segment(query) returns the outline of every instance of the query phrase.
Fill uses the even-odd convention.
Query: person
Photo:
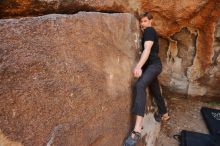
[[[133,71],[134,77],[138,78],[137,82],[136,82],[134,90],[135,92],[135,98],[133,107],[132,111],[133,113],[136,117],[135,125],[133,130],[125,140],[124,142],[124,146],[135,146],[136,142],[141,138],[141,134],[142,123],[145,111],[146,99],[146,88],[149,87],[151,91],[156,103],[158,107],[158,111],[154,115],[155,120],[158,122],[162,121],[161,120],[165,121],[169,119],[170,118],[167,112],[167,108],[166,108],[164,99],[161,94],[160,88],[157,76],[161,73],[162,69],[162,66],[161,61],[158,55],[159,49],[158,36],[155,30],[152,26],[152,22],[153,18],[152,14],[150,12],[146,12],[140,16],[140,27],[143,34],[142,39],[142,51],[141,56],[138,62]]]

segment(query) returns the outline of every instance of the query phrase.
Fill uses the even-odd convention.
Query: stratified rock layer
[[[81,11],[95,11],[113,13],[137,11],[139,4],[137,1],[129,0],[108,0],[102,1],[104,0],[37,0],[33,1],[27,0],[1,0],[0,3],[0,18],[11,17],[35,16],[53,13],[59,13],[72,14]]]
[[[2,19],[0,22],[0,83],[0,128],[6,136],[13,140],[19,141],[24,145],[31,146],[49,145],[82,146],[102,146],[119,146],[128,131],[130,123],[131,93],[132,77],[131,70],[135,61],[139,31],[137,20],[130,14],[112,14],[90,13],[83,12],[73,15],[47,15],[42,17],[15,19]]]

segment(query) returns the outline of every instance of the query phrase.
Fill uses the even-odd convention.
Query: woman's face
[[[145,28],[151,26],[151,21],[153,20],[149,20],[147,17],[143,17],[142,19],[141,17],[140,23],[140,27],[143,32]]]

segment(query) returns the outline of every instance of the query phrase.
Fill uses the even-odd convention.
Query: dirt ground
[[[162,124],[161,130],[158,138],[156,146],[179,146],[178,142],[172,136],[178,133],[182,130],[187,130],[204,133],[209,133],[201,114],[200,110],[202,106],[210,107],[211,108],[220,109],[220,104],[217,102],[205,102],[200,98],[180,98],[172,97],[174,98],[170,98],[167,100],[168,106],[168,110],[171,117],[171,119],[167,122]]]

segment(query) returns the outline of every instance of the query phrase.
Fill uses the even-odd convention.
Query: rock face
[[[122,0],[117,1],[113,0],[108,0],[104,1],[98,0],[38,0],[34,1],[22,0],[2,0],[0,3],[0,18],[32,16],[54,13],[62,13],[71,14],[80,11],[96,11],[108,13],[128,12],[133,13],[140,13],[144,11],[152,11],[155,19],[154,22],[154,26],[160,35],[161,37],[161,53],[164,66],[164,70],[160,77],[165,91],[169,90],[169,91],[191,96],[204,96],[217,97],[220,93],[220,89],[215,87],[215,85],[220,83],[216,79],[212,79],[216,74],[218,72],[211,70],[219,70],[217,63],[218,54],[215,48],[219,47],[214,34],[217,29],[217,24],[220,17],[220,0],[196,0],[192,1],[188,0],[183,1],[181,0],[164,1],[158,0],[130,0],[126,1]],[[213,55],[215,59],[213,61]]]
[[[206,0],[184,1],[179,0],[173,1],[154,1],[146,0],[141,2],[141,11],[147,10],[152,11],[155,19],[154,26],[162,37],[160,42],[162,59],[164,64],[164,70],[160,78],[166,92],[168,90],[174,93],[179,93],[188,96],[196,96],[219,97],[220,93],[220,86],[215,86],[220,83],[218,79],[218,69],[219,71],[218,58],[219,54],[217,50],[219,50],[218,35],[218,30],[219,28],[217,24],[220,17],[220,1],[216,0],[210,1]]]
[[[19,19],[4,19],[0,20],[0,86],[0,128],[6,136],[12,140],[20,142],[26,146],[38,146],[43,145],[48,146],[57,145],[74,146],[72,145],[89,146],[87,145],[96,146],[119,146],[127,133],[130,125],[130,111],[132,98],[131,93],[132,78],[131,74],[131,70],[136,58],[135,54],[137,54],[139,29],[137,21],[131,14],[113,14],[91,13],[82,12],[74,15],[49,15],[38,17],[30,17]]]
[[[192,66],[194,57],[195,57],[196,51],[196,43],[197,33],[193,33],[188,30],[187,28],[183,28],[180,32],[176,33],[172,36],[171,36],[169,40],[169,44],[167,43],[165,44],[161,41],[160,40],[161,52],[165,51],[166,55],[167,56],[163,55],[160,57],[165,58],[163,61],[164,68],[163,73],[161,76],[161,82],[162,82],[164,86],[169,86],[170,90],[175,89],[175,91],[184,95],[187,95],[188,89],[189,84],[187,76],[187,70],[189,66]],[[165,53],[160,53],[163,54]]]
[[[0,3],[0,18],[11,17],[31,16],[35,16],[53,13],[61,13],[70,14],[75,13],[81,11],[95,11],[111,13],[126,12],[136,11],[138,9],[139,5],[140,4],[136,1],[130,0],[104,0],[106,1],[100,0],[37,0],[33,1],[27,0],[1,0]]]
[[[217,99],[219,99],[220,95],[220,91],[219,93],[220,87],[219,88],[220,79],[220,18],[215,28],[214,39],[213,44],[212,63],[206,71],[205,77],[203,82],[206,86],[202,88],[206,88],[206,95],[210,96],[214,96]]]
[[[20,143],[12,141],[5,136],[0,129],[0,142],[1,146],[24,146]]]
[[[220,92],[220,62],[220,0],[214,0],[173,0],[169,1],[163,0],[107,0],[103,1],[99,0],[0,0],[0,7],[0,96],[0,128],[10,140],[21,142],[25,145],[90,145],[120,145],[130,124],[131,90],[132,81],[131,68],[135,61],[138,45],[139,33],[137,20],[129,14],[112,14],[121,12],[138,13],[145,11],[152,11],[155,19],[153,24],[160,36],[160,53],[163,63],[163,73],[159,76],[165,94],[177,93],[186,96],[196,96],[213,97],[219,100]],[[51,13],[72,14],[76,15],[51,15],[34,18],[8,19],[2,18],[17,18],[29,16],[38,16]],[[97,11],[111,14],[89,13],[74,14],[80,11]]]

